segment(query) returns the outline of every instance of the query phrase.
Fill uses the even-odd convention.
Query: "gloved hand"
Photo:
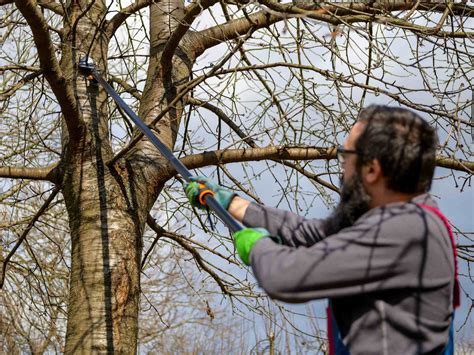
[[[202,194],[205,190],[210,190],[210,193],[213,193],[215,199],[227,210],[233,197],[237,195],[236,193],[228,189],[224,188],[208,179],[202,176],[190,178],[191,182],[185,184],[184,186],[185,192],[191,204],[195,207],[202,209],[206,208]]]
[[[246,266],[250,264],[249,256],[252,249],[255,243],[259,240],[266,237],[270,237],[270,233],[264,228],[245,228],[234,233],[234,243],[238,253],[241,259]]]

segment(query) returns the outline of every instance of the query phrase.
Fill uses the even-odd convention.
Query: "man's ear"
[[[377,159],[373,159],[362,167],[362,175],[364,182],[370,185],[377,183],[379,180],[383,178],[383,176],[381,167],[380,163]]]

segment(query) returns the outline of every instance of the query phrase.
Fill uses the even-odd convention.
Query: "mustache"
[[[341,186],[340,201],[330,216],[323,222],[323,229],[327,237],[328,236],[334,234],[345,228],[353,225],[357,220],[359,218],[370,209],[370,198],[363,185],[359,174],[357,173],[346,182],[341,181]]]

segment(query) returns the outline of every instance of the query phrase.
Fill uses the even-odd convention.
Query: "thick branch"
[[[0,73],[4,72],[5,71],[12,71],[19,70],[35,72],[39,72],[41,69],[38,67],[24,65],[12,64],[14,65],[9,65],[1,66],[0,69]]]
[[[218,2],[218,0],[196,0],[193,4],[186,8],[186,12],[183,18],[179,20],[179,24],[168,39],[162,53],[161,60],[163,82],[165,89],[171,84],[172,62],[173,56],[181,40],[188,31],[190,26],[197,16],[204,10]]]
[[[289,17],[290,16],[276,15],[272,15],[265,11],[261,11],[250,15],[246,18],[242,18],[226,22],[225,24],[217,25],[205,30],[198,32],[196,38],[195,56],[197,57],[206,50],[221,43],[237,38],[247,33],[252,28],[255,30],[268,27],[272,24]]]
[[[251,147],[255,149],[268,149],[266,148],[259,148],[253,139],[243,132],[222,110],[211,104],[195,98],[189,97],[186,101],[193,105],[203,107],[214,113],[232,129],[245,142]],[[453,159],[448,157],[438,156],[437,159],[437,166],[467,172],[472,174],[474,171],[474,162]],[[298,171],[307,177],[314,180],[332,190],[338,192],[338,189],[334,186],[321,179],[314,174],[308,173],[303,169],[290,162],[281,160],[281,158],[275,159],[266,156],[264,159],[279,162]],[[335,157],[331,150],[330,159]],[[303,160],[305,159],[291,158],[294,160]],[[192,157],[190,155],[183,159],[183,163],[186,158]],[[220,163],[213,163],[210,165],[216,165]],[[268,154],[273,154],[270,150]],[[245,162],[249,160],[241,160]]]
[[[162,52],[160,61],[161,65],[161,75],[166,97],[168,103],[176,97],[176,88],[172,80],[173,67],[172,60],[179,43],[188,31],[190,26],[197,16],[203,12],[204,10],[218,2],[220,0],[197,0],[187,8],[185,14],[181,19],[166,43]]]
[[[56,170],[57,164],[39,168],[15,167],[0,167],[0,177],[4,178],[19,179],[38,180],[49,181],[54,183],[57,182],[57,175]]]
[[[190,169],[200,168],[213,165],[252,161],[269,160],[328,160],[336,158],[336,147],[327,148],[309,147],[270,146],[262,148],[234,149],[224,150],[219,150],[192,155],[187,156],[181,159],[182,163]],[[438,166],[473,174],[474,168],[474,162],[467,161],[438,156],[437,161]],[[177,173],[170,164],[167,168],[166,179],[170,178]]]
[[[68,129],[71,138],[77,138],[78,133],[80,132],[81,122],[79,111],[72,87],[66,80],[63,75],[57,59],[55,55],[55,48],[48,31],[48,25],[40,10],[32,0],[15,0],[15,4],[26,20],[31,29],[40,61],[40,66],[43,73],[50,85],[57,99],[66,122]]]
[[[372,3],[363,1],[342,3],[336,1],[331,4],[324,4],[322,7],[320,3],[303,1],[298,3],[281,3],[268,0],[259,0],[258,2],[272,10],[283,13],[288,14],[301,16],[323,21],[326,17],[322,15],[326,14],[338,16],[342,16],[354,14],[385,14],[389,12],[409,10],[418,4],[416,1],[395,0],[390,2],[386,1],[376,1]],[[474,8],[465,4],[443,3],[423,2],[417,6],[419,10],[434,12],[444,12],[448,9],[452,14],[466,17],[470,17],[474,16]]]
[[[252,148],[258,148],[258,147],[254,140],[242,131],[239,126],[234,123],[222,110],[215,106],[209,103],[195,98],[190,97],[186,100],[191,104],[206,108],[207,109],[214,113],[223,121],[245,142]],[[280,160],[273,160],[276,162],[282,164],[291,168],[297,171],[306,177],[336,192],[340,192],[338,188],[320,178],[315,174],[309,172],[304,169],[296,164],[288,161]]]
[[[395,26],[393,27],[398,27],[413,31],[414,32],[421,35],[429,35],[437,37],[446,38],[448,37],[453,38],[470,38],[474,37],[474,32],[469,32],[459,31],[451,32],[439,31],[438,25],[432,28],[424,26],[416,25],[404,20],[385,16],[376,16],[374,17],[370,15],[354,15],[344,17],[343,20],[334,24],[348,23],[365,22],[369,22],[373,21],[381,24]]]
[[[317,159],[328,160],[336,157],[336,148],[330,148],[296,147],[274,146],[267,146],[269,147],[258,148],[238,149],[220,150],[187,156],[181,159],[182,163],[190,169],[194,169],[212,165],[251,161],[270,160],[319,160]],[[170,165],[167,169],[170,178],[177,173],[173,169]]]
[[[199,40],[196,49],[197,56],[207,49],[226,41],[236,38],[247,32],[252,27],[256,27],[256,29],[265,28],[276,22],[293,17],[304,17],[336,25],[345,23],[377,21],[376,15],[381,15],[388,12],[408,10],[415,6],[416,2],[395,1],[391,2],[383,1],[370,4],[364,2],[356,3],[338,3],[322,6],[317,2],[295,5],[289,3],[283,4],[265,0],[258,1],[269,9],[254,13],[249,16],[224,23],[199,32]],[[406,20],[381,16],[379,21],[383,23],[387,21],[394,26],[406,27],[417,32],[429,34],[431,29],[421,26],[414,25]],[[474,9],[464,4],[451,4],[451,12],[456,15],[468,17],[474,17]],[[418,10],[438,12],[444,12],[448,6],[444,4],[425,3],[419,5]],[[436,31],[436,36],[467,37],[473,35],[463,32],[448,33]],[[350,18],[340,18],[349,15],[355,15]]]
[[[448,168],[449,169],[467,172],[467,173],[474,174],[474,161],[461,160],[440,156],[438,156],[436,162],[438,167]]]
[[[64,16],[64,9],[62,5],[53,0],[39,0],[38,3],[41,7],[45,8],[61,16]]]

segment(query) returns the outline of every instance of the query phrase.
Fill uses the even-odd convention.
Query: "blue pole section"
[[[181,176],[188,182],[192,176],[190,172],[182,162],[174,156],[172,152],[154,135],[150,129],[131,109],[118,94],[100,74],[97,70],[94,64],[92,64],[86,60],[81,60],[79,64],[80,69],[93,75],[94,79],[98,82],[138,127],[140,130],[172,165]],[[222,207],[219,202],[214,199],[211,195],[205,195],[205,201],[206,203],[228,227],[233,232],[243,229],[243,226],[235,219],[231,216],[227,210]]]

